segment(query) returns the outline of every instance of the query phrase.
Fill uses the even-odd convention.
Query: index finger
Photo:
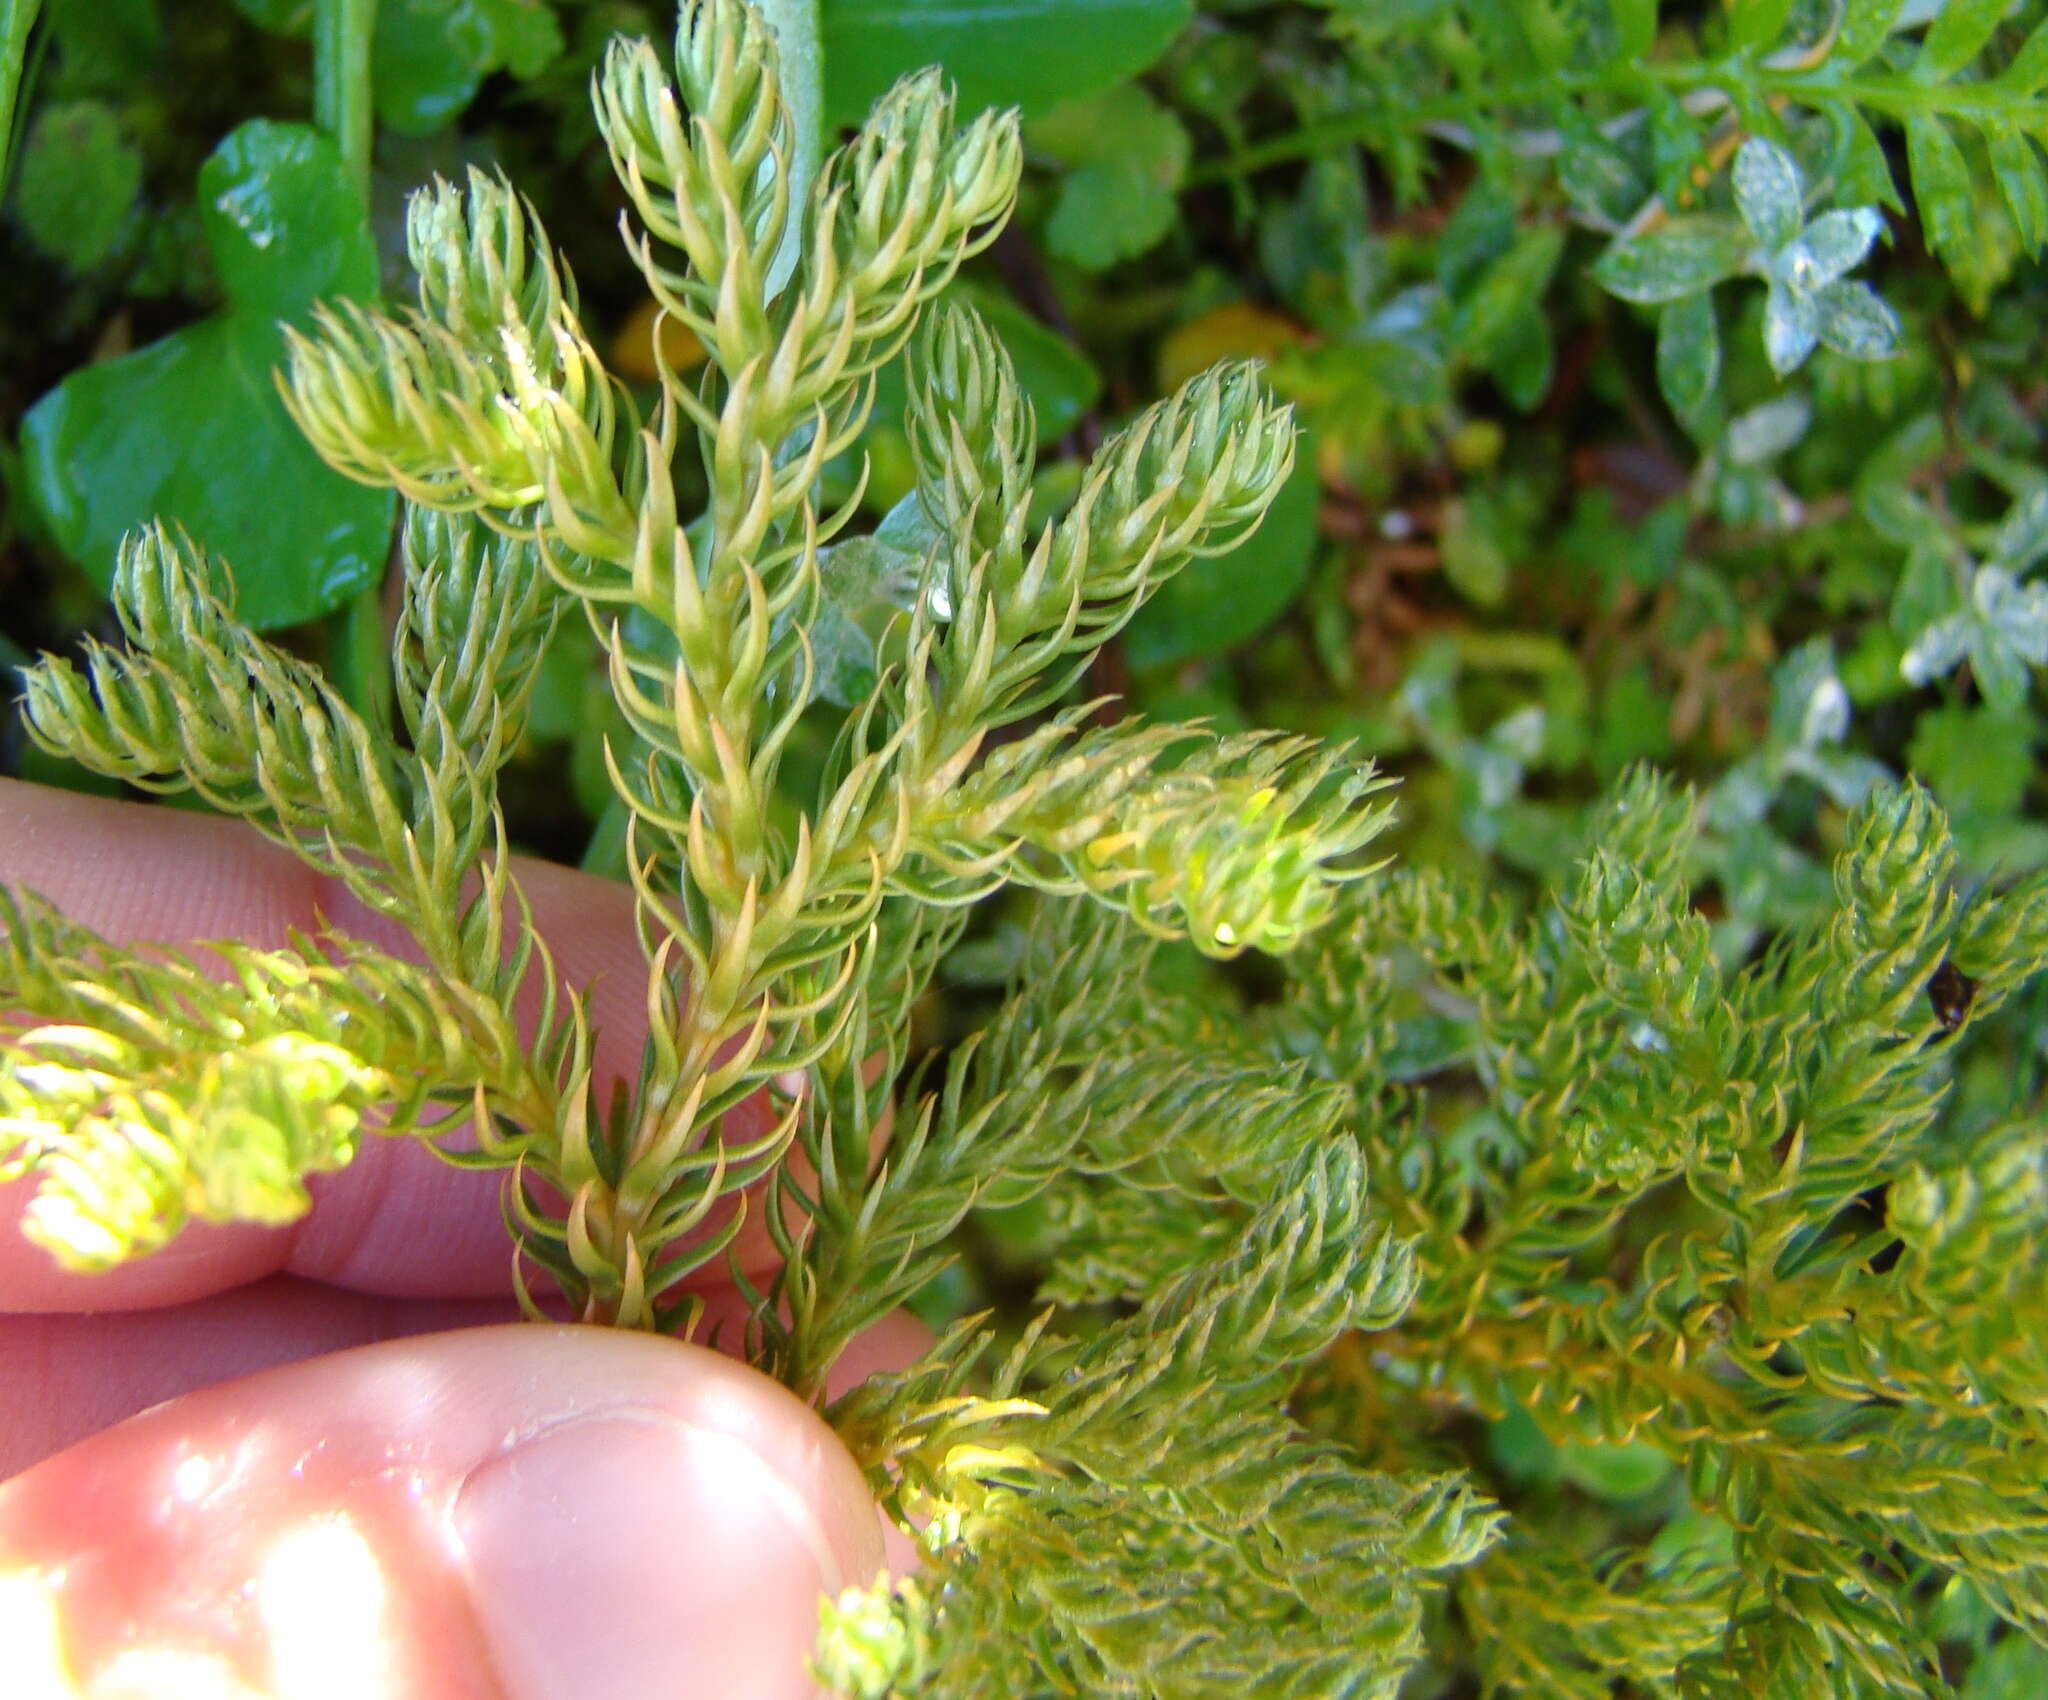
[[[450,1168],[414,1139],[369,1138],[347,1169],[312,1180],[313,1208],[302,1220],[280,1230],[194,1224],[164,1250],[100,1276],[68,1274],[21,1236],[16,1221],[34,1181],[0,1187],[0,1311],[67,1311],[150,1307],[181,1302],[283,1272],[384,1296],[483,1297],[511,1292],[511,1254],[500,1211],[501,1174]],[[289,931],[331,928],[417,960],[409,938],[346,891],[241,823],[172,809],[114,802],[0,780],[0,881],[37,891],[78,921],[119,942],[192,943],[227,937],[270,949],[287,944]],[[555,865],[518,859],[518,876],[565,983],[589,990],[600,1092],[636,1073],[644,1028],[645,967],[634,932],[632,892],[623,885]]]

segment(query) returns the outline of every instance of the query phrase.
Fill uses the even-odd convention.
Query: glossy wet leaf
[[[199,191],[203,230],[229,304],[217,313],[138,350],[75,371],[33,407],[23,423],[23,476],[59,544],[104,588],[110,581],[119,537],[155,516],[178,523],[233,566],[241,616],[260,630],[296,623],[332,609],[372,580],[386,557],[393,505],[391,495],[352,484],[322,465],[285,414],[271,377],[283,354],[279,319],[302,320],[317,299],[375,294],[376,265],[367,225],[332,141],[307,126],[257,120],[231,133],[201,169]]]
[[[1066,100],[1114,86],[1158,59],[1191,16],[1190,0],[821,0],[828,126],[856,124],[898,77],[937,62],[957,85],[960,110],[971,113],[985,106],[1019,105],[1027,114],[1044,112]]]

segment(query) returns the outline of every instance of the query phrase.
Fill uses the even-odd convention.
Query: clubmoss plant
[[[26,893],[0,894],[0,1007],[15,1009],[0,1062],[0,1173],[39,1181],[27,1231],[73,1267],[104,1268],[203,1220],[287,1221],[372,1128],[504,1173],[520,1292],[596,1323],[690,1335],[700,1318],[690,1278],[723,1256],[751,1200],[784,1260],[752,1303],[748,1356],[809,1399],[852,1337],[929,1282],[970,1210],[1039,1203],[1052,1309],[1006,1347],[977,1319],[826,1409],[927,1567],[827,1604],[817,1669],[848,1696],[1391,1696],[1405,1679],[1544,1693],[1931,1693],[1938,1603],[1956,1586],[1983,1608],[1982,1638],[2048,1635],[2048,1503],[2042,1500],[2042,1168],[2038,1128],[1946,1129],[1940,1114],[1956,1047],[2048,954],[2043,885],[1960,899],[1940,814],[1917,789],[1879,792],[1850,827],[1831,922],[1745,970],[1724,970],[1683,888],[1688,799],[1638,774],[1598,822],[1577,884],[1534,920],[1430,874],[1361,879],[1387,811],[1371,768],[1305,739],[1122,722],[1071,700],[1091,657],[1168,578],[1243,539],[1289,474],[1295,426],[1245,366],[1200,376],[1104,445],[1062,513],[1033,523],[1034,419],[997,338],[940,293],[1010,211],[1021,161],[1013,118],[957,119],[936,74],[906,79],[806,182],[769,27],[740,0],[694,0],[679,23],[673,80],[646,42],[615,45],[596,92],[648,288],[709,352],[700,376],[664,371],[650,416],[601,368],[533,209],[492,176],[423,190],[410,213],[417,311],[337,307],[291,344],[286,403],[331,465],[407,500],[389,725],[237,622],[226,567],[164,527],[129,540],[115,592],[126,640],[27,673],[27,725],[44,746],[139,787],[189,791],[271,836],[413,936],[416,963],[331,934],[202,958],[113,946]],[[582,617],[600,641],[627,732],[610,751],[648,973],[644,1056],[627,1090],[594,1079],[588,1009],[531,926],[495,797],[556,623]],[[1591,1555],[1539,1504],[1504,1530],[1470,1432],[1519,1408],[1554,1442],[1648,1446],[1726,1542]],[[815,637],[855,586],[851,505],[821,511],[821,474],[860,434],[882,365],[907,353],[916,492],[883,528],[918,563],[868,686],[826,692]],[[986,1030],[907,1086],[912,1008],[977,901],[1014,882],[1048,895],[1005,1005]],[[1293,954],[1299,969],[1256,1011],[1165,989],[1149,972],[1156,941]],[[785,758],[822,716],[837,732],[815,788]]]

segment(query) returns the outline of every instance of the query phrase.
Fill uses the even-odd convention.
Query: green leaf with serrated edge
[[[1946,80],[1973,62],[2009,8],[2009,0],[1948,0],[1928,28],[1911,74],[1921,83],[1938,83]]]
[[[1134,666],[1155,666],[1215,655],[1256,635],[1284,611],[1307,576],[1314,552],[1319,491],[1313,439],[1305,433],[1296,438],[1294,470],[1272,502],[1259,529],[1235,549],[1214,559],[1196,560],[1169,579],[1133,619],[1123,635],[1127,656]]]
[[[1940,118],[1918,112],[1907,117],[1905,127],[1914,201],[1931,249],[1952,272],[1969,260],[1974,243],[1972,186],[1968,167],[1960,146]]]
[[[1018,106],[1028,114],[1043,112],[1065,100],[1114,86],[1158,59],[1189,20],[1191,0],[1108,0],[1084,5],[1076,0],[820,0],[826,74],[825,118],[828,125],[858,124],[872,103],[900,77],[936,62],[957,86],[959,109],[970,113],[987,106]]]
[[[1697,420],[1718,385],[1721,355],[1717,318],[1710,293],[1702,292],[1665,305],[1659,317],[1656,364],[1659,388],[1678,419],[1689,424]]]
[[[2018,129],[1998,128],[1985,131],[1987,150],[2002,195],[2029,253],[2037,253],[2048,241],[2048,173],[2044,168],[2038,145]]]
[[[1928,783],[1945,807],[1958,814],[1983,816],[2012,813],[2022,804],[2029,782],[2036,728],[2027,716],[1995,713],[1979,706],[1950,704],[1928,709],[1916,719],[1906,758],[1909,769]]]
[[[1145,253],[1174,227],[1176,208],[1175,194],[1159,186],[1136,161],[1105,161],[1078,167],[1063,180],[1055,206],[1043,229],[1049,249],[1087,271],[1101,271]]]
[[[1563,230],[1555,224],[1538,224],[1519,231],[1507,251],[1487,267],[1477,282],[1464,292],[1453,310],[1449,334],[1452,351],[1475,364],[1487,364],[1520,322],[1540,312],[1542,298],[1557,265],[1563,244]]]
[[[1732,185],[1738,210],[1757,241],[1769,250],[1784,247],[1798,235],[1803,221],[1803,180],[1797,164],[1785,150],[1764,137],[1750,137],[1739,150],[1732,171]]]
[[[1882,206],[1898,213],[1906,210],[1887,157],[1872,128],[1852,106],[1845,102],[1831,108],[1828,114],[1830,137],[1830,170],[1839,200],[1844,204]]]
[[[1086,269],[1096,271],[1143,253],[1171,229],[1176,217],[1175,195],[1185,173],[1191,148],[1189,136],[1178,118],[1135,84],[1063,104],[1026,130],[1029,145],[1075,168],[1064,178],[1044,231],[1049,248]]]
[[[2020,96],[2032,95],[2048,85],[2048,20],[2036,25],[2012,60],[1994,81],[1992,85],[1999,93]]]
[[[125,136],[114,109],[95,99],[45,105],[30,128],[18,167],[13,203],[16,216],[35,245],[73,271],[88,271],[109,256],[125,227],[143,180],[143,155]]]
[[[1609,247],[1592,267],[1593,278],[1610,293],[1637,304],[1658,304],[1684,298],[1740,273],[1749,246],[1740,230],[1725,220],[1676,220],[1657,231]]]
[[[1828,63],[1846,70],[1861,65],[1877,53],[1891,34],[1900,9],[1900,0],[1844,0]]]
[[[33,406],[23,425],[24,478],[58,542],[104,588],[111,584],[117,543],[125,532],[157,516],[182,526],[236,569],[238,614],[259,630],[297,623],[337,607],[376,577],[388,551],[394,498],[343,479],[320,462],[282,409],[270,375],[284,355],[278,319],[303,321],[316,299],[375,296],[377,266],[365,218],[331,139],[306,126],[256,120],[231,133],[201,170],[202,227],[229,304],[227,309],[140,350],[75,371]]]

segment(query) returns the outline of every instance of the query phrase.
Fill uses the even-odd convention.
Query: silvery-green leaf
[[[1729,425],[1725,445],[1728,459],[1737,466],[1756,466],[1786,451],[1802,438],[1812,419],[1811,403],[1805,395],[1795,392],[1771,400],[1736,417]]]
[[[1957,610],[1957,583],[1951,560],[1951,548],[1946,536],[1937,530],[1912,541],[1907,558],[1895,587],[1889,615],[1892,628],[1901,637],[1910,637]]]
[[[2008,512],[1990,546],[1990,558],[2015,573],[2023,572],[2048,552],[2048,483],[2022,493]]]
[[[1539,704],[1529,704],[1507,715],[1493,725],[1485,735],[1489,743],[1525,763],[1534,762],[1542,753],[1546,731],[1546,713]]]
[[[1819,339],[1835,352],[1857,360],[1889,359],[1896,351],[1901,326],[1895,312],[1867,285],[1857,281],[1840,281],[1829,284],[1813,298]]]
[[[1848,728],[1850,704],[1838,674],[1832,640],[1820,636],[1792,651],[1776,669],[1772,684],[1769,741],[1774,749],[1811,748],[1819,744],[1838,742]]]
[[[1900,674],[1912,685],[1923,686],[1951,672],[1960,662],[1968,646],[1971,624],[1967,615],[1955,614],[1938,621],[1922,630],[1908,646],[1900,662]]]
[[[1799,233],[1803,218],[1803,195],[1801,174],[1795,161],[1783,148],[1763,137],[1752,137],[1740,148],[1733,170],[1733,187],[1738,210],[1757,241],[1765,248],[1775,250],[1791,242]]]
[[[1982,623],[1996,633],[2003,643],[2035,665],[2048,665],[2048,586],[2038,583],[2020,584],[2011,572],[1996,565],[1983,567],[1977,574],[1973,596]]]
[[[1846,751],[1827,749],[1794,751],[1786,760],[1785,769],[1808,779],[1826,794],[1831,802],[1842,808],[1852,808],[1861,803],[1873,787],[1890,781],[1893,776],[1884,764],[1870,757]]]
[[[1683,299],[1742,272],[1749,248],[1731,222],[1707,219],[1675,220],[1658,230],[1623,243],[1611,244],[1591,269],[1595,280],[1613,295],[1638,304],[1657,304]]]
[[[1774,789],[1761,756],[1753,754],[1729,770],[1706,794],[1703,813],[1705,823],[1717,832],[1730,832],[1745,824],[1759,820],[1769,808]]]
[[[1810,223],[1790,247],[1804,252],[1807,271],[1798,281],[1807,291],[1818,289],[1846,275],[1863,261],[1885,224],[1877,208],[1866,206],[1826,211]]]
[[[1968,654],[1973,682],[1987,706],[2000,713],[2016,713],[2024,706],[2030,682],[2026,660],[2002,630],[1979,624],[1969,633]]]
[[[1820,314],[1813,297],[1795,292],[1776,281],[1770,284],[1766,304],[1764,330],[1765,351],[1773,370],[1782,376],[1798,368],[1810,355],[1818,342]]]

